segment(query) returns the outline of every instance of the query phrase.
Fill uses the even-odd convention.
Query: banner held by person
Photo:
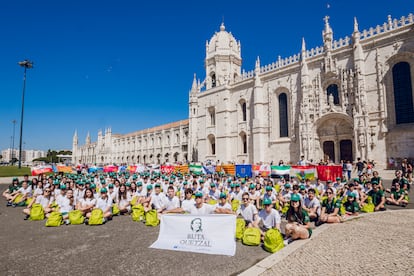
[[[224,255],[231,256],[235,256],[236,246],[235,239],[236,217],[233,215],[202,215],[198,216],[192,215],[162,215],[159,235],[157,241],[149,247],[152,248],[199,253]]]

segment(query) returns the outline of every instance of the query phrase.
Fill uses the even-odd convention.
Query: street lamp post
[[[14,120],[12,121],[13,125],[13,129],[12,144],[12,148],[11,159],[14,160],[14,151],[15,153],[14,148],[15,134],[15,130],[16,120]],[[14,162],[15,161],[12,161],[12,166]]]
[[[24,106],[24,102],[26,83],[26,73],[27,69],[31,69],[33,67],[33,63],[32,62],[28,60],[25,60],[18,63],[21,67],[24,67],[23,89],[22,92],[22,106],[21,113],[20,128],[20,132],[19,151],[19,159],[18,166],[19,170],[21,168],[22,150],[22,144],[23,126]]]

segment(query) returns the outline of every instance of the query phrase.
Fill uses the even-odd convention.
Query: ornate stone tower
[[[80,160],[77,160],[78,156],[77,158],[78,143],[78,139],[77,130],[75,130],[75,132],[73,136],[72,151],[72,163],[75,164]]]
[[[242,62],[241,55],[241,48],[240,41],[236,41],[232,34],[226,31],[223,22],[220,27],[220,32],[216,32],[211,39],[210,42],[206,41],[206,57],[205,61],[206,79],[206,89],[208,90],[215,87],[236,82],[241,76],[241,66]]]

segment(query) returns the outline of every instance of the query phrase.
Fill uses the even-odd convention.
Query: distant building
[[[22,160],[20,160],[24,163],[31,164],[34,159],[42,157],[46,157],[46,153],[45,151],[37,150],[22,150]],[[19,157],[19,150],[15,149],[13,150],[9,148],[2,151],[1,154],[3,157],[2,161],[5,162],[9,162],[14,158],[18,159]]]
[[[322,33],[322,46],[307,50],[304,38],[299,53],[287,58],[279,58],[273,63],[262,66],[258,57],[254,70],[249,72],[242,71],[241,43],[222,25],[206,44],[205,68],[206,72],[205,80],[200,82],[195,75],[189,97],[189,119],[172,124],[125,135],[112,135],[110,130],[99,134],[97,142],[91,143],[89,138],[84,146],[78,146],[76,132],[73,147],[74,160],[84,163],[159,163],[178,160],[201,161],[208,159],[214,160],[255,163],[281,160],[297,162],[302,154],[306,160],[330,160],[337,163],[341,160],[370,159],[384,166],[390,157],[414,157],[414,82],[414,15],[397,19],[388,18],[383,24],[361,31],[355,18],[351,36],[334,40],[333,31],[329,23],[329,17],[324,18],[325,23]]]

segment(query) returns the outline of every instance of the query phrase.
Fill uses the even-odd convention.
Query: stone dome
[[[234,55],[237,57],[241,58],[240,47],[240,42],[237,41],[232,34],[226,31],[225,27],[223,22],[220,27],[220,31],[215,33],[206,46],[206,52],[207,58],[211,57],[215,55]]]

